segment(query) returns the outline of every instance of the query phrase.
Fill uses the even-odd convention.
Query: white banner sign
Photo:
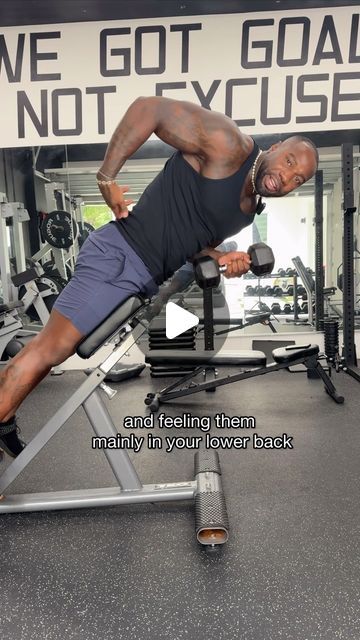
[[[359,12],[350,7],[255,13],[92,22],[6,28],[0,29],[0,94],[1,98],[0,145],[5,147],[106,142],[130,103],[140,95],[156,95],[187,100],[226,114],[235,120],[243,131],[251,135],[360,128],[360,41]]]

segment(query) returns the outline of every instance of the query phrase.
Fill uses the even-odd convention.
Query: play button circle
[[[213,292],[213,308],[205,318],[203,303],[203,290],[194,288],[183,295],[173,295],[172,299],[165,303],[157,310],[157,298],[154,299],[148,309],[151,314],[146,315],[146,310],[144,318],[148,324],[148,332],[143,335],[136,344],[146,357],[152,352],[166,350],[170,359],[173,351],[177,352],[179,358],[183,351],[196,351],[201,352],[205,350],[211,351],[213,355],[223,350],[231,324],[241,324],[241,319],[234,316],[230,321],[230,313],[223,290],[217,289]],[[152,316],[154,308],[158,312]],[[232,348],[229,346],[224,349]]]
[[[179,306],[173,302],[168,302],[166,305],[166,317],[165,321],[166,333],[166,337],[171,340],[191,329],[199,324],[199,318],[194,314]]]

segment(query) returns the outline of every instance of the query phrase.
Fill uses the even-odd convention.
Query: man
[[[15,412],[28,393],[57,365],[73,354],[79,341],[104,319],[115,307],[132,294],[141,292],[150,297],[157,291],[158,286],[191,257],[204,250],[222,265],[227,265],[226,277],[242,276],[250,267],[249,256],[243,252],[233,251],[223,254],[211,248],[252,223],[258,204],[258,196],[277,197],[285,195],[311,178],[316,171],[318,160],[316,148],[310,140],[296,136],[274,145],[267,151],[260,151],[250,136],[242,133],[230,118],[192,104],[159,97],[140,97],[132,104],[113,134],[97,177],[99,186],[105,200],[117,219],[91,234],[80,251],[74,275],[57,300],[46,327],[3,369],[0,378],[0,447],[15,458],[25,445],[18,437]],[[116,183],[115,178],[125,162],[153,133],[178,150],[147,188],[130,216],[127,207],[131,202],[125,195],[127,188]]]

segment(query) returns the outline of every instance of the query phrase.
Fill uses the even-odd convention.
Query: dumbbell
[[[245,295],[250,296],[254,296],[255,294],[255,288],[251,285],[247,285],[245,291]]]
[[[255,276],[260,277],[271,274],[274,268],[275,258],[272,250],[269,246],[264,243],[259,242],[254,244],[249,247],[247,252],[249,256],[251,261],[251,265],[250,269]]]
[[[265,287],[261,285],[257,285],[255,288],[255,295],[260,296],[264,296],[265,294]]]
[[[292,268],[290,267],[286,269],[286,275],[287,277],[291,277],[295,275],[296,275],[296,271]]]
[[[288,296],[292,296],[294,293],[294,286],[292,285],[288,285],[287,289],[286,290],[285,292],[284,290],[284,294]]]
[[[260,277],[271,274],[274,268],[275,260],[272,249],[264,243],[260,242],[252,245],[248,248],[247,252],[250,258],[251,262],[250,270],[255,276]],[[224,273],[227,269],[226,265],[219,266],[220,273]]]
[[[273,295],[276,297],[281,297],[283,294],[283,289],[279,286],[275,285],[273,289]]]
[[[306,290],[304,286],[302,285],[298,285],[297,288],[297,292],[299,296],[304,296],[302,295],[306,294]]]
[[[290,314],[291,312],[291,304],[289,303],[285,303],[283,308],[283,312],[286,314]]]
[[[219,285],[220,280],[220,274],[227,270],[227,265],[219,265],[217,261],[208,256],[200,256],[193,261],[195,278],[198,285],[203,289],[208,288],[212,288]],[[271,274],[275,263],[274,255],[271,248],[264,243],[257,243],[250,246],[247,252],[251,261],[250,269],[255,276],[259,277]]]
[[[280,268],[279,267],[278,272],[279,277],[285,277],[286,275],[286,271],[284,270],[286,269]]]
[[[274,294],[274,288],[271,286],[266,286],[264,291],[264,295],[269,296],[273,296]]]
[[[281,307],[279,303],[273,303],[271,306],[271,310],[273,314],[280,314],[281,312]]]

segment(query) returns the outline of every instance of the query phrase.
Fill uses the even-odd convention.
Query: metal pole
[[[324,281],[323,258],[323,171],[320,170],[315,173],[315,327],[317,331],[321,330],[321,326],[324,316]],[[310,298],[309,303],[309,310],[312,303]]]
[[[357,365],[354,335],[354,264],[353,260],[354,256],[354,230],[353,215],[356,210],[354,203],[353,178],[353,147],[352,143],[344,143],[342,146],[342,165],[343,187],[343,208],[344,212],[343,221],[343,322],[344,344],[344,356],[346,364],[351,365]]]

